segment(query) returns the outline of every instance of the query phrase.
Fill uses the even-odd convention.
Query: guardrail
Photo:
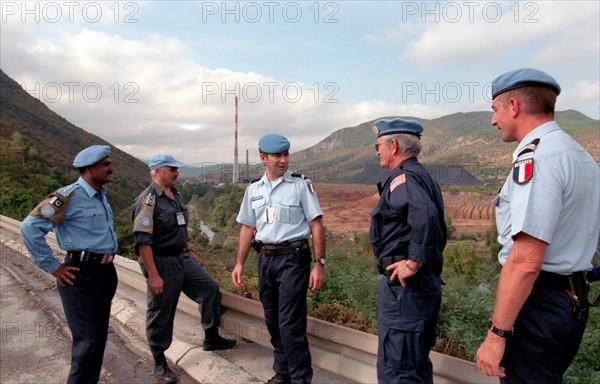
[[[376,383],[377,336],[327,322],[308,316],[308,334],[313,364],[324,369],[360,383]],[[221,326],[223,330],[271,349],[268,331],[265,326],[262,305],[258,302],[222,290],[222,305],[228,309],[222,317]],[[434,369],[434,382],[439,383],[497,383],[498,379],[482,375],[474,363],[437,353],[432,351],[430,355]],[[114,261],[120,282],[142,292],[146,292],[146,283],[137,262],[117,255]],[[0,216],[0,227],[2,234],[21,244],[20,222],[5,216]],[[182,296],[179,302],[178,309],[199,318],[196,303],[186,297]],[[47,239],[52,248],[64,255],[58,248],[53,233],[49,233]]]

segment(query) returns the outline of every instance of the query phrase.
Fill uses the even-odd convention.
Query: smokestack
[[[236,95],[235,100],[235,112],[234,123],[235,127],[234,138],[234,159],[233,168],[232,183],[237,184],[239,181],[239,170],[238,147],[238,98]]]
[[[249,151],[250,150],[246,149],[246,164],[245,175],[245,179],[249,181]]]

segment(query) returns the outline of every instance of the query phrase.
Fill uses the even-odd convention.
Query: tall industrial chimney
[[[239,170],[238,147],[238,98],[236,95],[235,100],[235,115],[234,122],[235,126],[234,141],[234,159],[233,168],[232,183],[235,184],[239,183]]]

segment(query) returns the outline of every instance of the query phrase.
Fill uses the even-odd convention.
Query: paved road
[[[0,316],[1,332],[0,355],[0,383],[6,384],[51,383],[64,383],[69,372],[71,343],[70,332],[67,326],[56,286],[53,278],[33,265],[26,256],[2,244],[0,251]],[[146,356],[138,350],[135,354],[130,348],[121,327],[111,324],[100,382],[104,384],[121,383],[157,383],[153,370],[153,363],[148,352]],[[199,383],[180,369],[175,369],[182,383]]]

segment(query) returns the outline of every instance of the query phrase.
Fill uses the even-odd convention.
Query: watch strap
[[[497,335],[504,338],[508,338],[514,334],[514,329],[512,326],[510,330],[504,330],[496,327],[492,320],[490,319],[488,323],[488,330]]]

